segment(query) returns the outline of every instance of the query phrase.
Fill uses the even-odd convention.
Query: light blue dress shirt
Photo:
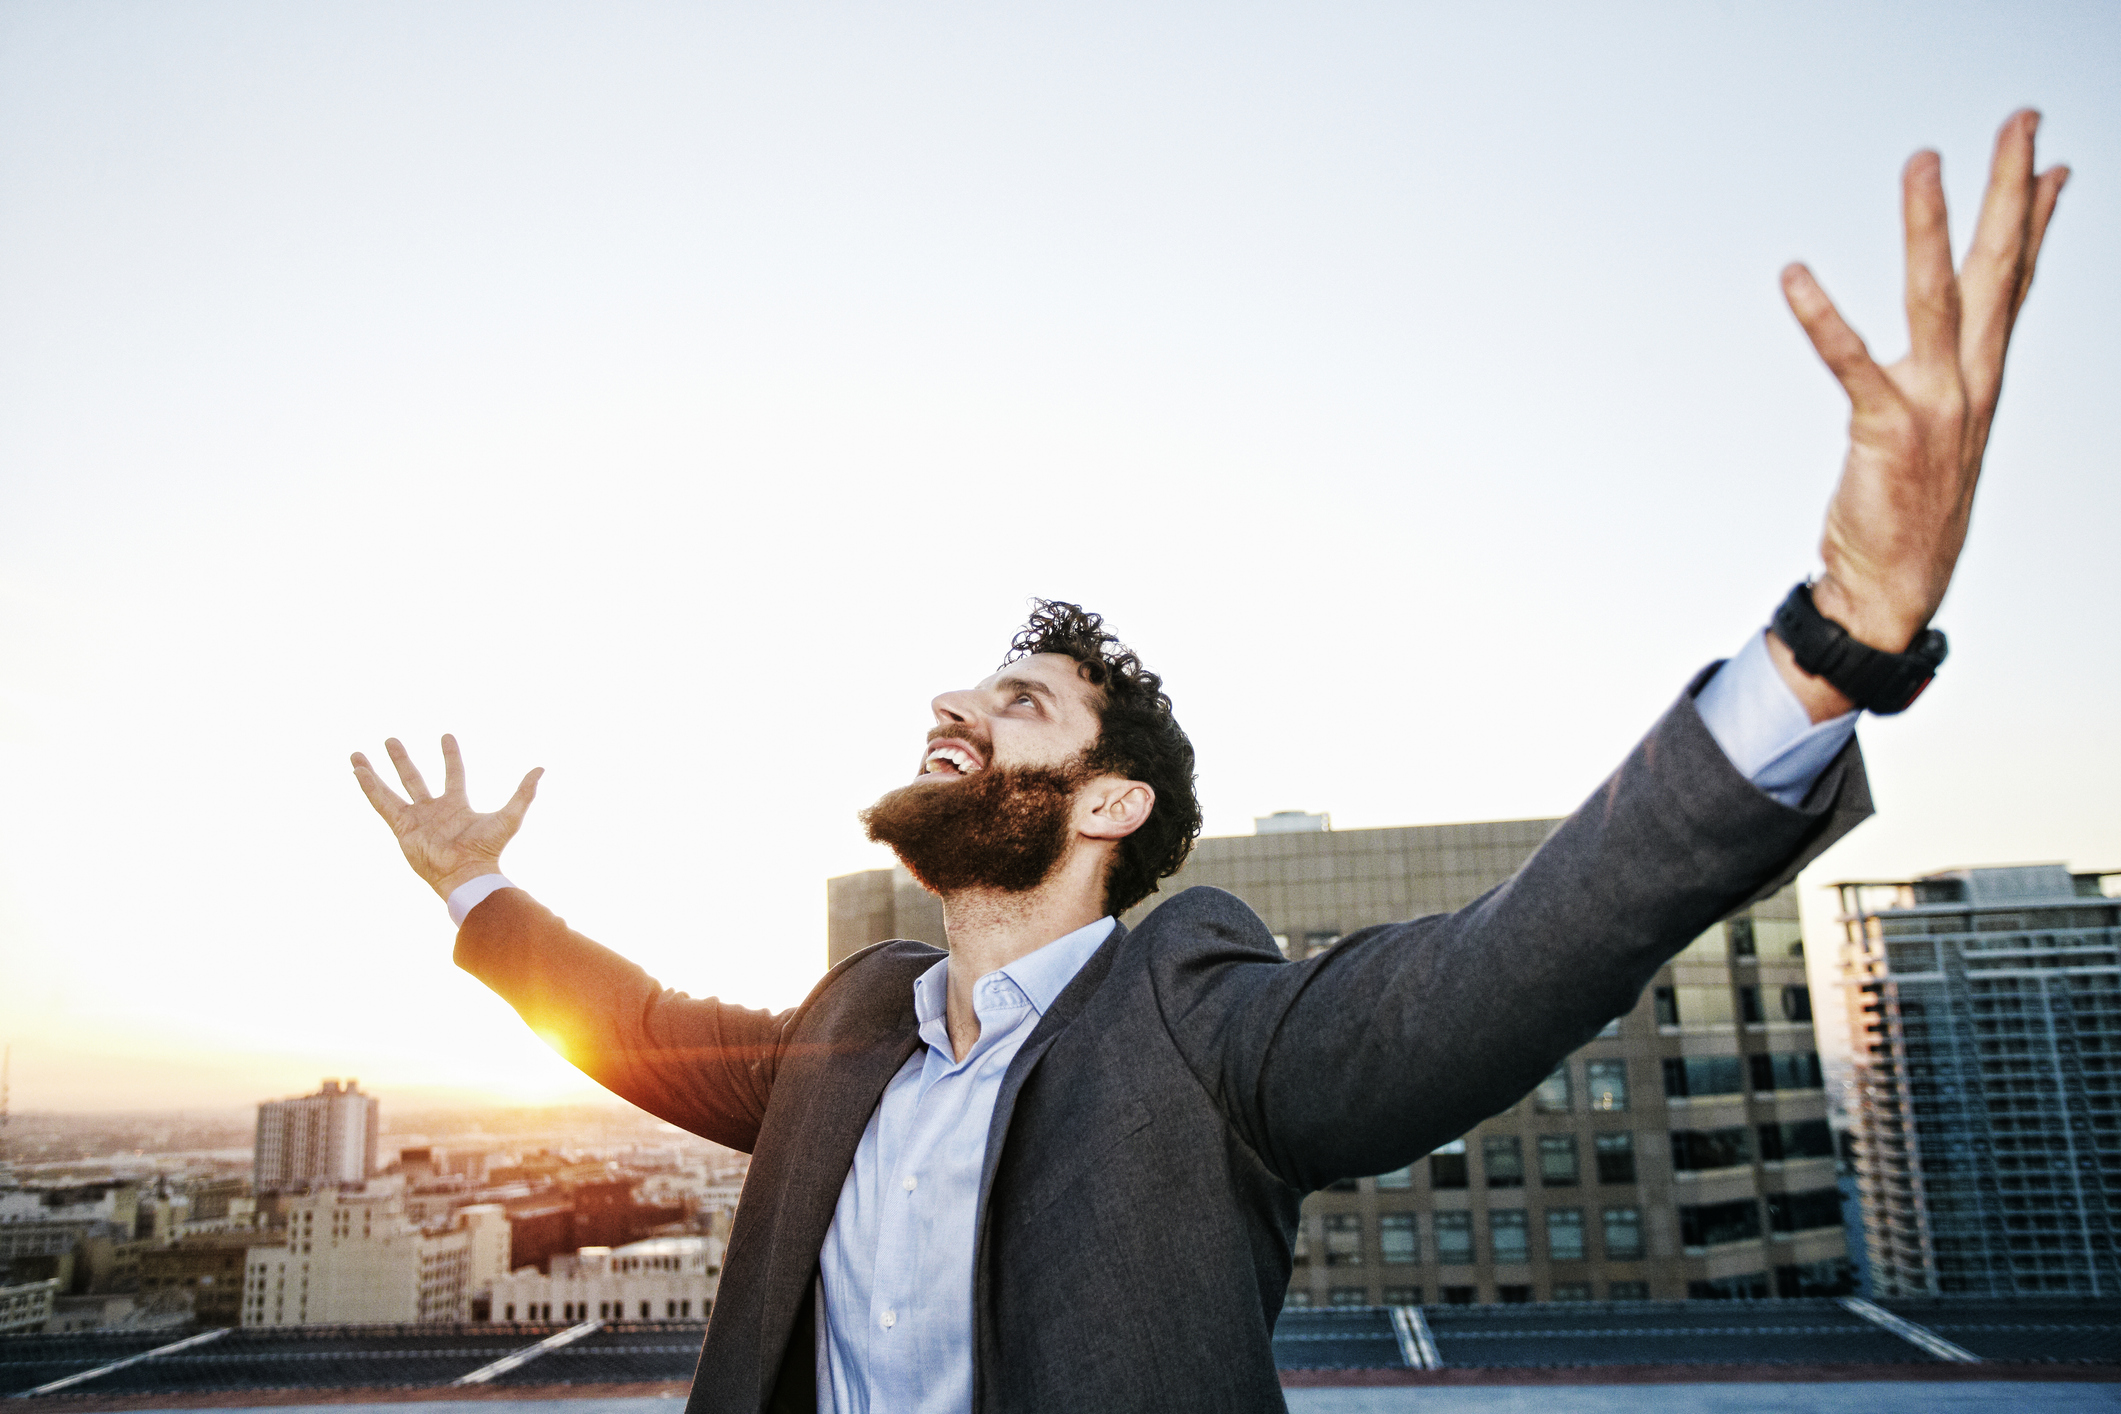
[[[889,1083],[861,1138],[820,1255],[817,1377],[819,1414],[969,1414],[972,1406],[973,1266],[978,1189],[994,1106],[1006,1069],[1039,1020],[1116,925],[1107,917],[1044,946],[981,980],[974,992],[980,1039],[962,1062],[953,1058],[944,1015],[949,959],[934,963],[913,985],[922,1047]],[[1814,725],[1771,661],[1758,632],[1700,691],[1695,703],[1707,729],[1740,773],[1782,804],[1795,807],[1855,731],[1856,713]],[[509,881],[497,873],[462,884],[447,900],[455,922]]]
[[[980,978],[973,992],[980,1037],[962,1061],[954,1059],[945,1016],[949,960],[938,961],[914,982],[915,1011],[923,1046],[889,1083],[861,1138],[820,1255],[818,1407],[825,1414],[962,1414],[972,1408],[972,1274],[977,1200],[990,1123],[1004,1073],[1039,1020],[1113,929],[1117,921],[1107,916]]]

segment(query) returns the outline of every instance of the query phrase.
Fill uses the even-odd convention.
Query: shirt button
[[[887,1309],[881,1314],[880,1323],[883,1328],[888,1330],[894,1327],[897,1319],[895,1310]]]
[[[917,1180],[914,1176],[908,1175],[902,1181],[902,1186],[906,1192],[913,1192],[917,1186]]]

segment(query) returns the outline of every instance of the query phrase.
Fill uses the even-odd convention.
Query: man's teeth
[[[933,773],[939,763],[951,766],[960,774],[972,774],[980,769],[979,762],[968,753],[958,748],[945,746],[934,749],[927,758],[928,769]]]

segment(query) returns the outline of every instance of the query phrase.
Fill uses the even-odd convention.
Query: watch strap
[[[1794,586],[1774,615],[1771,629],[1788,646],[1799,668],[1831,684],[1859,708],[1880,715],[1897,714],[1912,704],[1933,679],[1948,650],[1946,636],[1934,628],[1925,628],[1903,653],[1887,653],[1856,641],[1843,626],[1823,616],[1814,604],[1809,583]]]

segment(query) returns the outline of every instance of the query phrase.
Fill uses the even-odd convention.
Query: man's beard
[[[1073,798],[1089,774],[1079,760],[1060,767],[990,766],[960,780],[930,783],[918,781],[888,793],[860,815],[870,839],[890,846],[910,873],[928,890],[941,896],[971,888],[1023,894],[1045,882],[1063,858],[1072,837],[1070,823]]]

